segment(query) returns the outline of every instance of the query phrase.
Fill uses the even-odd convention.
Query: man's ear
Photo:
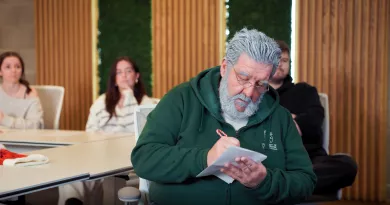
[[[220,67],[220,71],[221,77],[224,77],[227,71],[227,61],[224,59],[223,59]]]

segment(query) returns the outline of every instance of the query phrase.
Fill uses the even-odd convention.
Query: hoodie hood
[[[292,83],[292,79],[293,80],[290,74],[288,75],[287,75],[285,79],[284,78],[282,86],[277,89],[277,91],[280,95],[284,92],[290,88],[294,86],[294,83]]]
[[[219,97],[219,84],[221,79],[220,70],[220,66],[218,66],[213,68],[205,70],[195,77],[190,80],[190,85],[196,96],[204,107],[206,109],[217,119],[220,121],[224,121],[222,115],[222,111],[220,102]],[[271,115],[279,103],[279,97],[276,91],[270,86],[270,90],[264,96],[259,106],[259,110],[255,114],[249,118],[248,125],[260,123],[269,116]]]

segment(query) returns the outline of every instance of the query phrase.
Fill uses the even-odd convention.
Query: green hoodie
[[[218,205],[243,204],[247,205],[272,204],[293,204],[302,200],[311,195],[316,183],[316,177],[313,171],[311,162],[300,138],[290,113],[284,108],[279,105],[279,99],[277,93],[272,89],[265,95],[259,106],[259,111],[249,118],[248,124],[237,131],[222,118],[218,92],[218,88],[220,80],[220,68],[216,67],[202,72],[193,79],[174,88],[163,97],[155,109],[149,115],[145,126],[136,146],[132,151],[131,160],[137,175],[142,178],[152,181],[149,195],[150,199],[160,205],[192,205],[207,204]],[[241,147],[249,149],[265,154],[267,158],[263,163],[267,170],[267,175],[257,188],[247,188],[238,181],[228,184],[214,176],[195,178],[199,173],[207,167],[207,153],[220,137],[215,133],[218,128],[224,131],[227,135],[236,137],[240,142]]]

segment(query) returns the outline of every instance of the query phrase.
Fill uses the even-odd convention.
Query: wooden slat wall
[[[160,98],[168,91],[176,85],[188,80],[204,69],[220,64],[221,60],[220,55],[220,50],[223,43],[221,32],[221,23],[224,23],[221,17],[223,10],[221,0],[152,0],[152,40],[153,92],[153,96]]]
[[[42,85],[59,85],[65,87],[65,95],[60,124],[61,129],[83,130],[87,120],[89,109],[92,103],[92,56],[91,11],[91,0],[35,0],[36,51],[37,61],[37,84]]]
[[[329,95],[330,105],[330,153],[344,152],[349,153],[358,161],[359,171],[357,179],[353,186],[344,190],[342,195],[347,199],[357,199],[367,201],[386,201],[385,189],[386,151],[385,147],[386,143],[387,108],[388,98],[387,92],[388,86],[388,75],[389,37],[388,28],[390,24],[389,16],[390,12],[390,0],[297,0],[298,33],[296,41],[297,49],[297,73],[298,81],[305,81],[317,87],[319,91]]]

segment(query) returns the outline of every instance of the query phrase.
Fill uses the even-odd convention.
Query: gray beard
[[[232,119],[241,120],[245,120],[256,113],[259,109],[259,105],[264,95],[264,93],[262,94],[256,102],[254,102],[248,97],[241,93],[234,96],[229,96],[228,89],[228,84],[227,80],[229,75],[225,75],[221,80],[219,88],[219,94],[222,112],[226,114]],[[237,99],[240,99],[248,103],[248,104],[244,112],[240,112],[236,109],[234,101]]]

